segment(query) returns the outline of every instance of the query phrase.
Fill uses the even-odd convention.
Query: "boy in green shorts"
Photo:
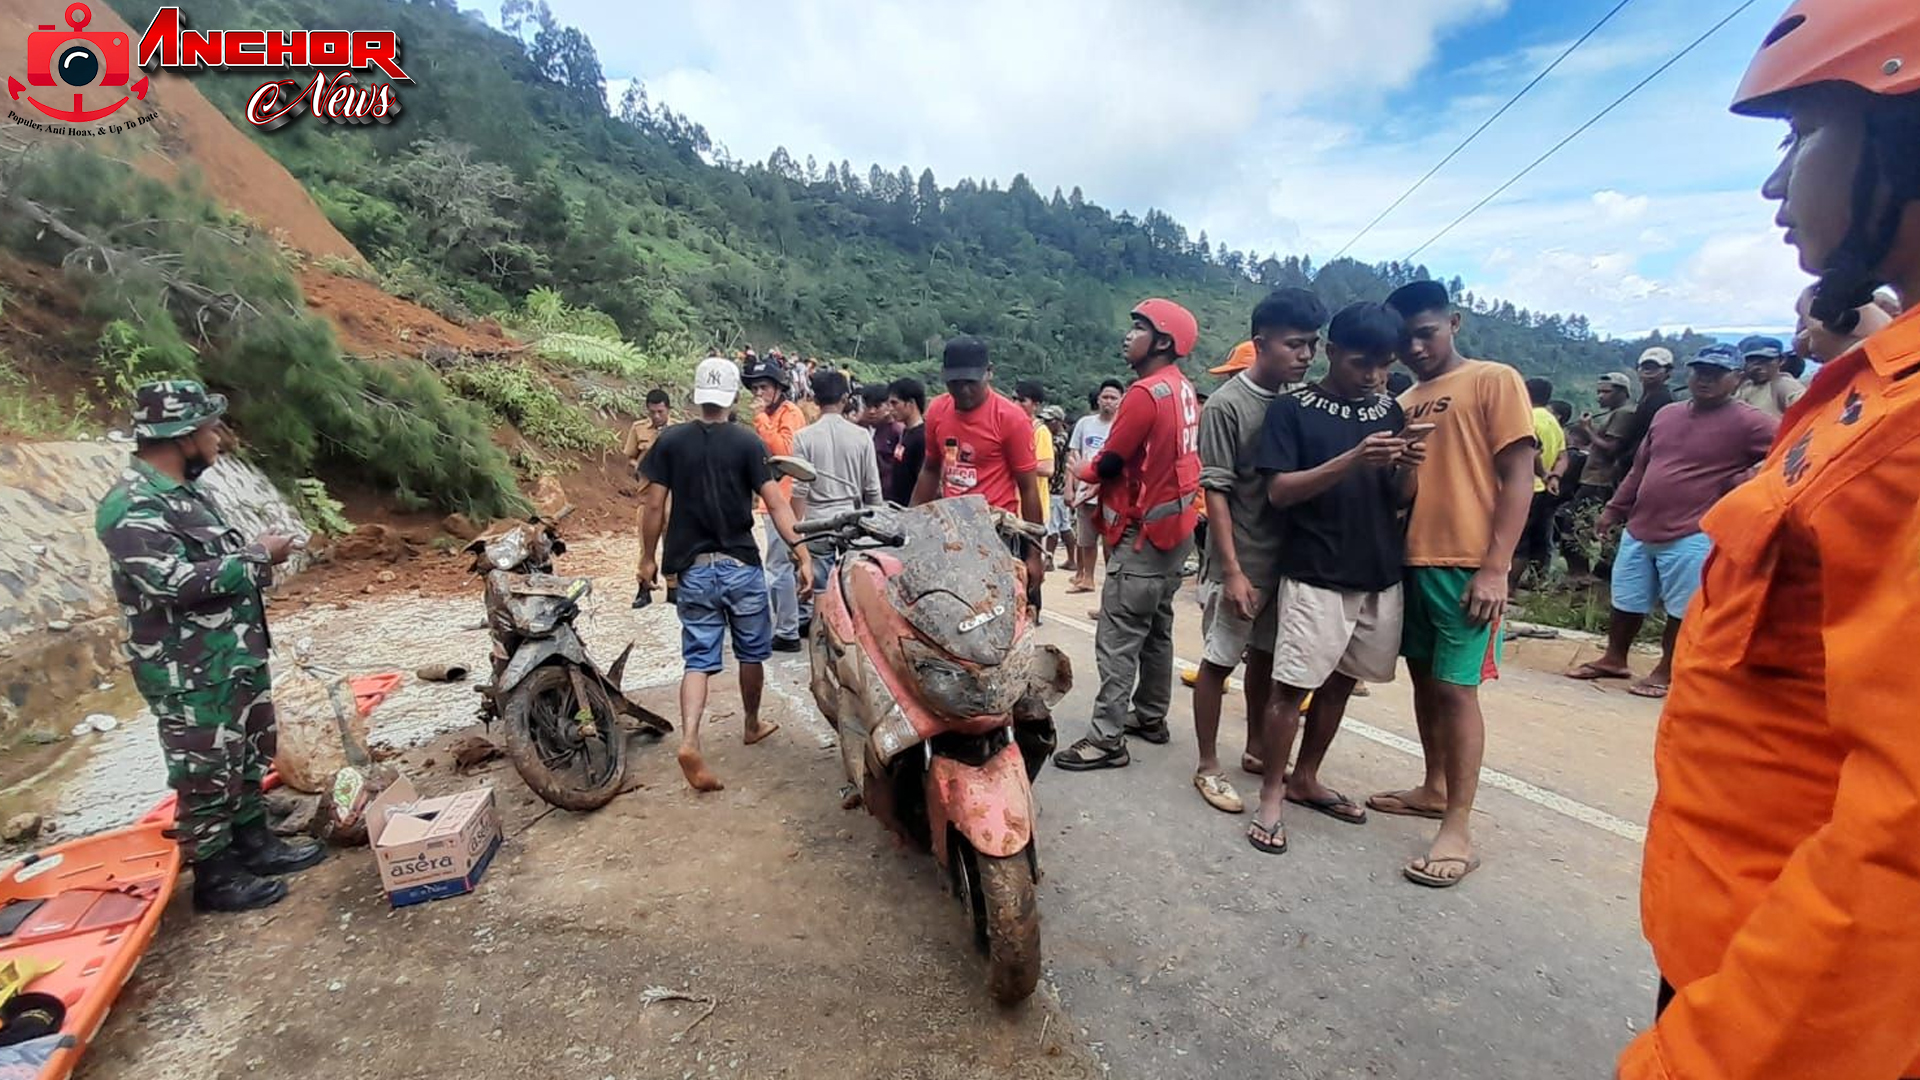
[[[1453,347],[1460,320],[1443,285],[1424,280],[1397,289],[1386,301],[1406,322],[1411,341],[1403,360],[1418,381],[1398,399],[1407,419],[1409,437],[1426,439],[1426,459],[1408,525],[1402,649],[1411,673],[1426,774],[1420,787],[1372,795],[1367,804],[1377,812],[1438,819],[1442,824],[1427,854],[1404,867],[1408,880],[1435,888],[1451,887],[1480,865],[1469,836],[1469,818],[1477,789],[1486,733],[1477,690],[1484,679],[1496,677],[1511,561],[1527,520],[1533,492],[1535,436],[1529,397],[1521,375],[1509,366],[1461,358]]]

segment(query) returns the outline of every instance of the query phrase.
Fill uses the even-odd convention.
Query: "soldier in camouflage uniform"
[[[134,682],[156,716],[170,785],[178,794],[176,833],[194,870],[194,901],[200,910],[236,911],[268,906],[286,896],[286,885],[267,878],[313,866],[325,856],[320,844],[310,840],[289,844],[269,831],[260,785],[274,757],[276,732],[268,659],[269,640],[261,588],[270,582],[270,566],[285,561],[293,545],[289,537],[265,533],[250,543],[226,523],[194,482],[219,456],[226,399],[190,379],[147,383],[137,389],[134,414],[135,452],[120,480],[97,507],[96,532],[110,557],[113,586],[129,627],[127,648]]]

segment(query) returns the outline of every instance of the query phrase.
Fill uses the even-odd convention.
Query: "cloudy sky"
[[[556,15],[592,36],[616,101],[626,79],[642,79],[652,95],[702,123],[739,158],[757,160],[783,145],[797,158],[931,167],[944,186],[964,176],[1008,178],[1023,170],[1042,192],[1078,184],[1090,199],[1114,209],[1164,208],[1192,229],[1243,250],[1308,254],[1322,262],[1609,9],[1615,0],[1030,0],[708,0],[647,4],[644,21],[618,0],[550,0]],[[1775,162],[1780,125],[1731,117],[1725,107],[1752,51],[1786,3],[1759,0],[1712,39],[1420,257],[1436,271],[1529,308],[1586,312],[1601,331],[1625,336],[1654,327],[1736,328],[1787,324],[1801,278],[1756,189]],[[1401,258],[1737,6],[1737,0],[1635,0],[1412,199],[1352,249],[1370,262]]]

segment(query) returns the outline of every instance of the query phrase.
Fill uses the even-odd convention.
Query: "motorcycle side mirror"
[[[806,483],[813,483],[818,477],[817,472],[811,463],[803,458],[787,455],[778,455],[768,458],[768,466],[779,476],[793,479]]]

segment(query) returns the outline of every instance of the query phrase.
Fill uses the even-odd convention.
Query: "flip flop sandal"
[[[1269,826],[1263,824],[1256,819],[1250,825],[1247,833],[1248,843],[1257,850],[1267,854],[1279,855],[1287,852],[1288,846],[1283,824],[1278,819]],[[1263,841],[1259,835],[1263,833],[1267,837]]]
[[[1582,664],[1572,671],[1565,673],[1565,677],[1578,681],[1625,680],[1632,678],[1631,672],[1615,672],[1597,667],[1592,661]]]
[[[1410,882],[1434,889],[1446,889],[1457,885],[1481,866],[1478,855],[1468,858],[1450,857],[1424,858],[1425,867],[1415,867],[1411,863],[1403,868],[1403,874]],[[1437,864],[1459,864],[1464,868],[1457,877],[1441,877],[1428,872]]]
[[[1124,745],[1111,749],[1098,745],[1090,739],[1083,739],[1055,755],[1054,760],[1056,767],[1066,771],[1089,771],[1124,767],[1130,764],[1130,758]]]
[[[1444,818],[1444,811],[1435,810],[1413,806],[1401,799],[1402,792],[1383,792],[1370,796],[1366,803],[1368,809],[1388,815],[1414,817],[1432,820],[1440,820]]]
[[[1318,800],[1305,800],[1288,796],[1285,801],[1313,810],[1343,823],[1358,825],[1366,823],[1366,814],[1361,808],[1346,797],[1336,791],[1331,798]],[[1350,814],[1338,812],[1341,807],[1351,810]]]
[[[1650,682],[1639,682],[1629,687],[1628,692],[1634,696],[1652,699],[1662,699],[1668,696],[1669,686]]]
[[[1243,800],[1233,788],[1223,773],[1195,774],[1192,782],[1203,798],[1210,806],[1225,813],[1238,814],[1245,811]]]

